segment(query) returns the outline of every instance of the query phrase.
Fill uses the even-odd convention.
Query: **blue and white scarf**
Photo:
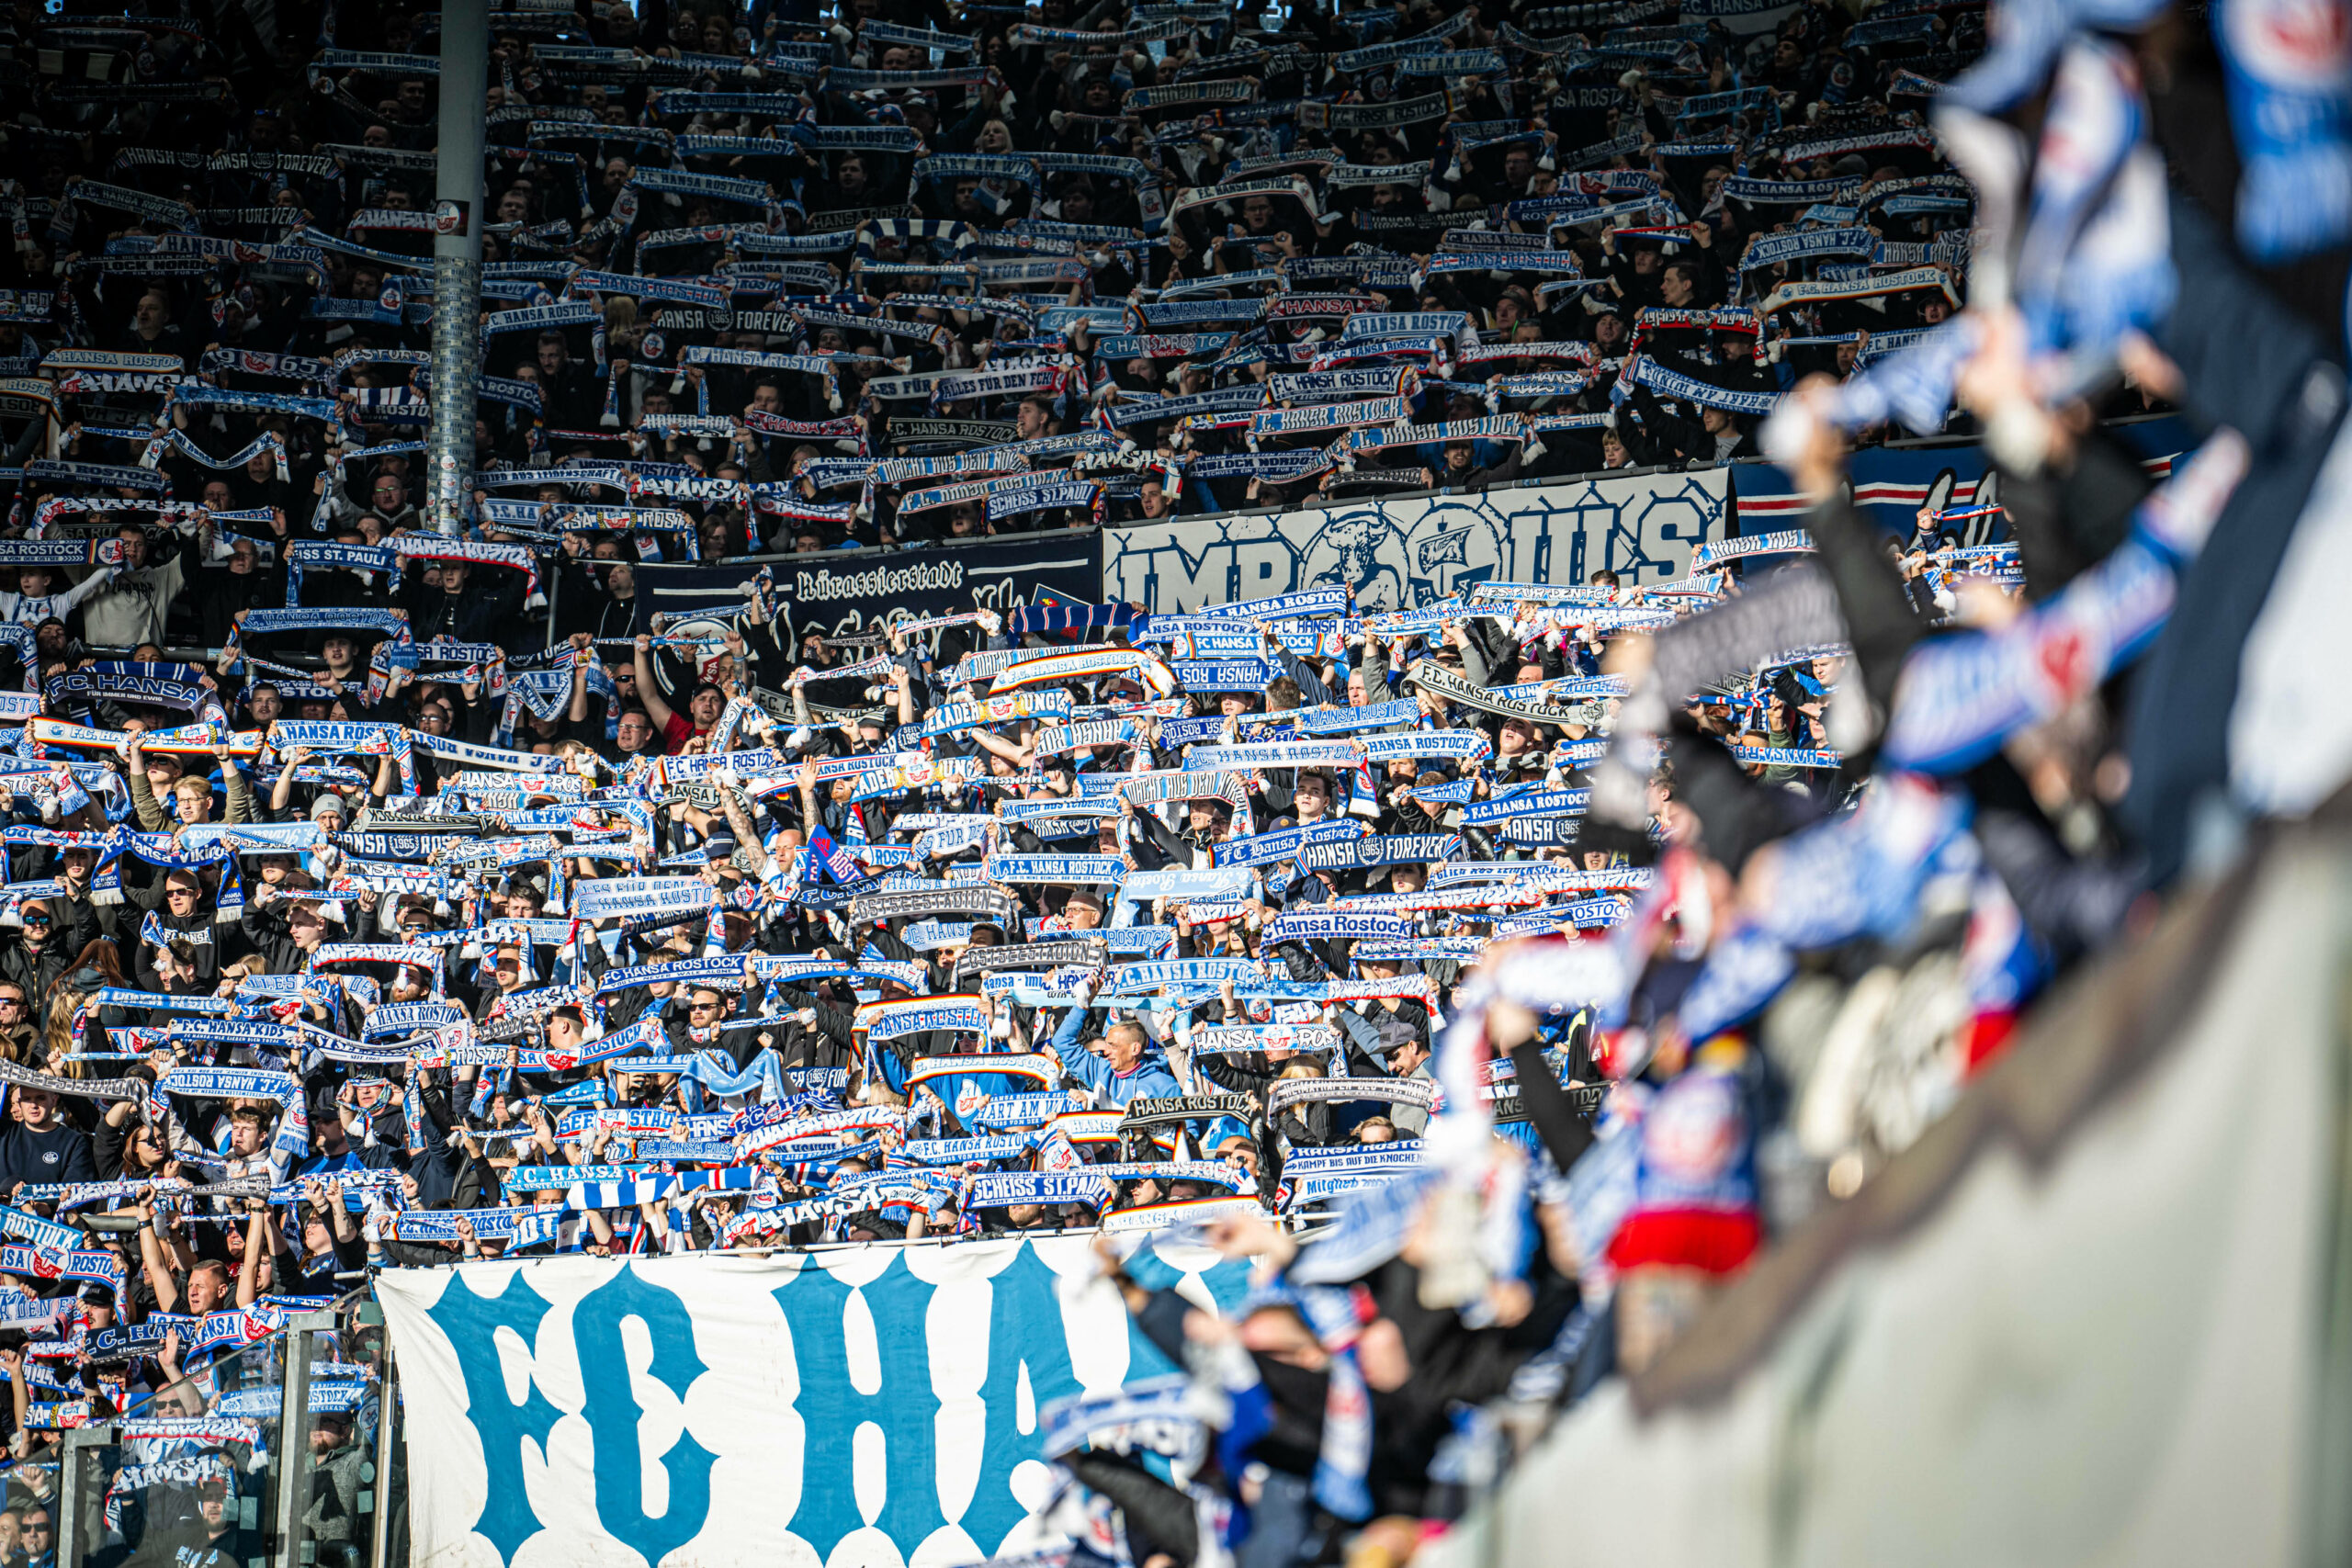
[[[2236,233],[2248,254],[2258,263],[2272,265],[2340,244],[2352,231],[2352,56],[2344,27],[2316,25],[2326,13],[2299,11],[2283,0],[2218,0],[2212,14],[2212,32],[2222,57],[2232,124],[2244,168],[2237,194]]]
[[[1402,940],[1414,934],[1419,926],[1411,917],[1396,915],[1329,913],[1308,908],[1288,911],[1268,922],[1262,939],[1270,945],[1290,941],[1361,940]]]
[[[1066,1171],[987,1172],[972,1176],[965,1185],[961,1205],[967,1209],[1001,1208],[1020,1204],[1054,1205],[1070,1202],[1097,1206],[1107,1201],[1113,1190],[1110,1181],[1082,1170]]]
[[[1749,414],[1769,414],[1775,410],[1782,394],[1776,392],[1735,391],[1664,367],[1646,355],[1627,355],[1612,391],[1612,399],[1619,401],[1635,387],[1646,387],[1658,393],[1706,407]]]
[[[1216,845],[1212,856],[1215,866],[1250,867],[1298,858],[1310,847],[1346,843],[1363,836],[1364,829],[1361,821],[1344,820],[1305,824],[1282,830],[1248,835]]]
[[[654,878],[639,880],[603,879],[583,884],[575,891],[572,912],[577,919],[591,920],[611,918],[630,919],[700,915],[713,908],[716,897],[713,887],[697,878]]]

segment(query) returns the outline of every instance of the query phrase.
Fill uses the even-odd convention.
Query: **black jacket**
[[[419,643],[440,639],[469,642],[497,641],[503,645],[522,636],[521,613],[526,580],[510,569],[474,567],[464,592],[453,595],[424,582],[419,570],[403,594],[410,614],[412,636]]]
[[[55,932],[38,953],[26,947],[19,934],[8,931],[0,942],[0,978],[17,983],[24,990],[29,1009],[43,1005],[56,981],[67,971],[81,944],[63,939],[63,933]]]

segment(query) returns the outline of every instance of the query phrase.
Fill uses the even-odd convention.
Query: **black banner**
[[[731,561],[721,565],[646,565],[637,570],[638,631],[649,630],[651,614],[690,618],[698,612],[726,614],[744,605],[743,586],[763,570],[770,570],[782,633],[791,647],[810,631],[835,637],[856,635],[892,612],[903,618],[933,616],[985,608],[1007,615],[1029,604],[1039,589],[1048,589],[1083,604],[1096,603],[1102,591],[1101,531],[1056,530],[1048,533],[941,548],[834,551]]]

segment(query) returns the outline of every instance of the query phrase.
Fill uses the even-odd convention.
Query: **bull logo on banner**
[[[1629,585],[1661,583],[1685,575],[1698,545],[1724,536],[1727,486],[1721,469],[1703,472],[1591,479],[1458,496],[1437,496],[1283,513],[1200,517],[1114,529],[1104,536],[1104,596],[1144,604],[1158,614],[1335,585],[1351,587],[1364,609],[1408,609],[1446,599],[1486,581],[1580,582],[1606,568]]]

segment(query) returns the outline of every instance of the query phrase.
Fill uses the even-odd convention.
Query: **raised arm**
[[[156,1227],[153,1189],[142,1189],[138,1204],[140,1222],[138,1234],[142,1267],[160,1312],[168,1313],[175,1311],[179,1300],[179,1291]]]
[[[28,1372],[21,1348],[0,1348],[0,1370],[5,1370],[9,1382],[13,1421],[13,1435],[10,1452],[17,1457],[23,1458],[29,1450],[30,1435],[26,1428],[28,1413]]]
[[[911,691],[911,680],[909,671],[902,665],[894,666],[890,672],[899,725],[911,725],[916,717]]]
[[[224,822],[233,825],[252,822],[254,818],[253,793],[243,769],[230,753],[225,742],[215,749],[215,756],[221,772],[226,794]]]
[[[284,764],[273,788],[269,808],[274,813],[283,812],[289,808],[296,771],[310,756],[309,748],[297,746],[288,749],[285,754]]]
[[[762,860],[760,870],[763,876],[768,868],[768,861],[763,843],[739,792],[733,788],[722,787],[718,792],[721,806],[740,849],[758,853]]]
[[[639,634],[634,641],[634,658],[639,695],[657,729],[666,734],[675,713],[662,697],[655,675],[650,635]]]
[[[595,658],[591,633],[574,633],[570,641],[575,651],[571,678],[568,720],[573,727],[584,723],[587,716],[587,694],[586,672],[588,661]]]
[[[171,821],[161,803],[153,794],[145,775],[141,736],[135,733],[125,741],[122,750],[126,776],[134,809],[142,830],[155,832],[170,830]]]
[[[243,1257],[240,1266],[237,1298],[240,1308],[249,1308],[259,1297],[258,1273],[261,1257],[269,1248],[266,1200],[253,1200],[249,1215]]]

